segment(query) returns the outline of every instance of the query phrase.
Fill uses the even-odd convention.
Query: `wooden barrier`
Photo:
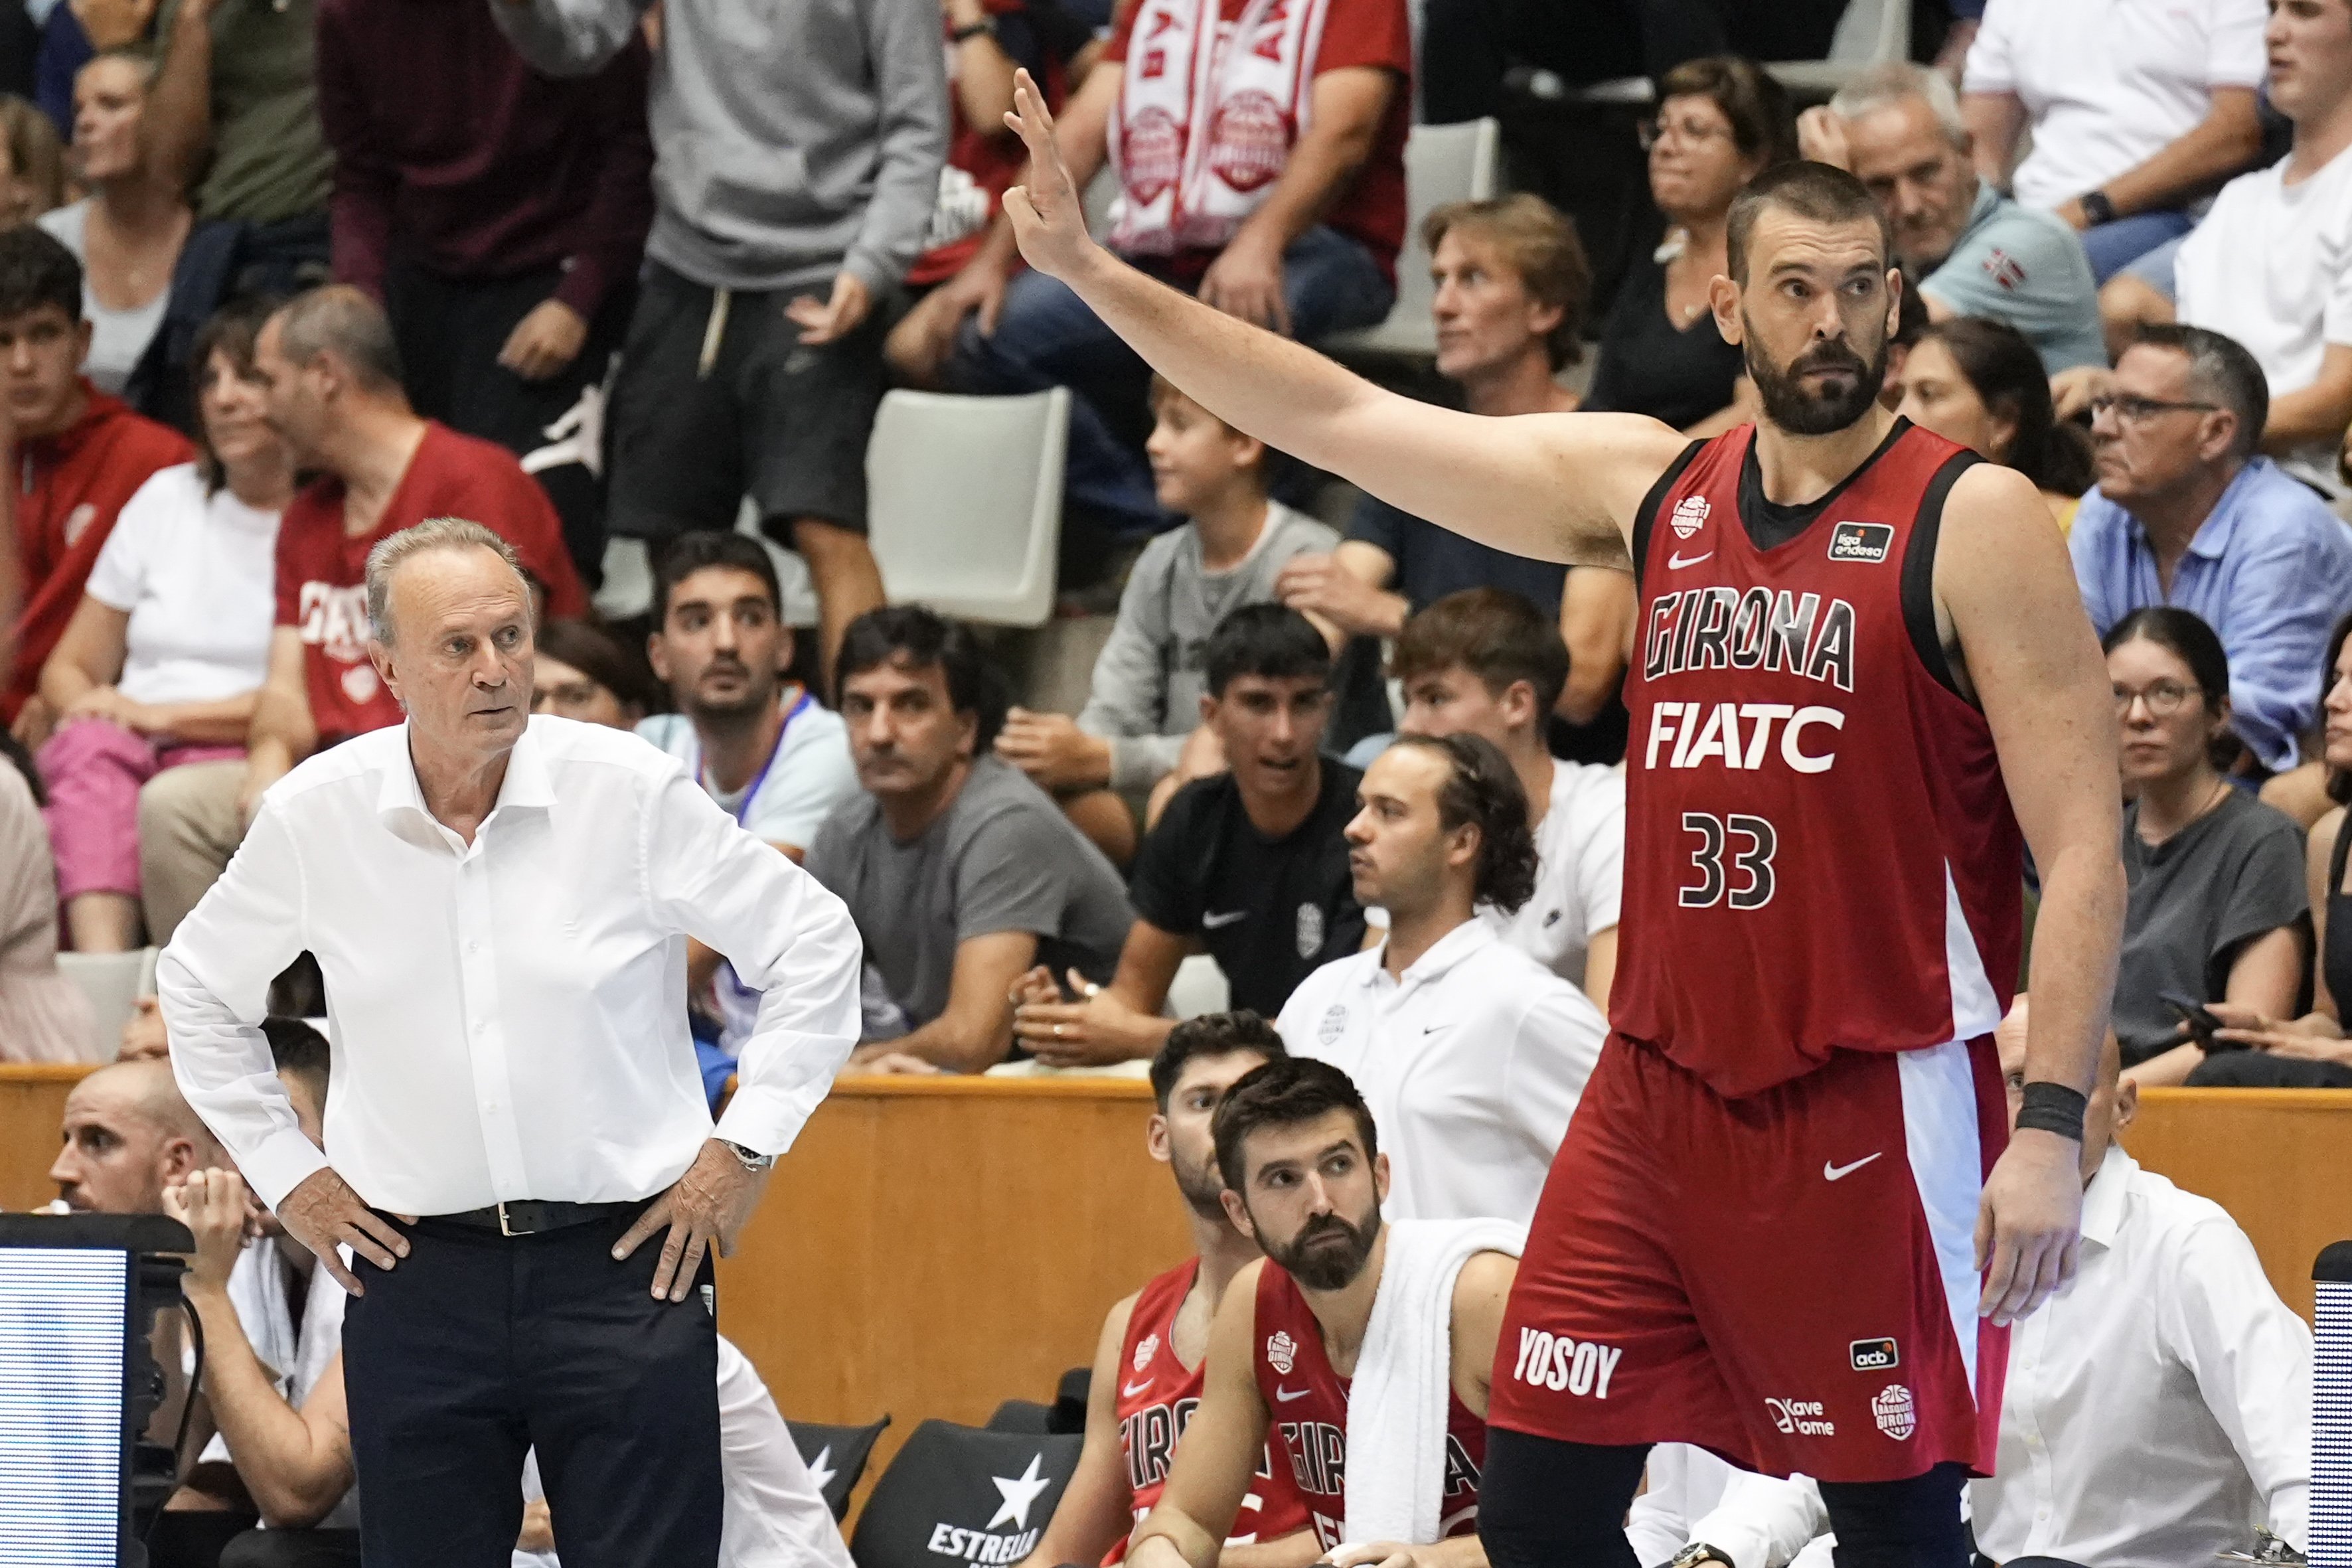
[[[868,1473],[877,1473],[906,1434],[927,1415],[980,1424],[1004,1398],[1048,1399],[1062,1371],[1088,1363],[1107,1306],[1184,1255],[1189,1233],[1170,1174],[1143,1151],[1149,1087],[1130,1079],[852,1079],[835,1089],[785,1160],[735,1257],[719,1266],[720,1326],[759,1366],[786,1414],[821,1422],[896,1421]],[[2282,1297],[2309,1316],[2311,1263],[2322,1245],[2352,1236],[2352,1092],[2152,1090],[2124,1142],[2142,1163],[2223,1204],[2248,1231]],[[21,1209],[46,1200],[62,1101],[83,1068],[0,1067],[0,1208]]]

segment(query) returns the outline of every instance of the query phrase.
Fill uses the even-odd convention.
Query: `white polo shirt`
[[[2266,71],[2264,0],[1990,0],[1966,64],[1964,91],[2016,95],[2027,110],[2033,148],[2013,174],[2013,195],[2024,205],[2048,209],[2105,184],[2191,130],[2209,114],[2213,88],[2260,88]]]
[[[2039,1554],[2109,1568],[2168,1568],[2213,1562],[2217,1551],[2250,1549],[2257,1524],[2306,1550],[2314,1345],[2308,1327],[2272,1289],[2250,1240],[2223,1209],[2138,1166],[2120,1147],[2111,1147],[2084,1197],[2080,1267],[2073,1281],[2012,1330],[1995,1477],[1971,1484],[1978,1542],[1996,1562]]]
[[[1534,834],[1538,860],[1536,894],[1514,914],[1507,916],[1493,905],[1482,908],[1481,916],[1503,939],[1561,978],[1582,989],[1591,938],[1619,924],[1624,843],[1625,786],[1623,776],[1616,768],[1555,760],[1548,807]]]
[[[1350,1074],[1372,1111],[1381,1148],[1390,1154],[1393,1182],[1385,1212],[1391,1219],[1500,1218],[1525,1225],[1531,1219],[1550,1164],[1606,1034],[1605,1021],[1581,992],[1500,940],[1487,924],[1474,918],[1440,939],[1397,979],[1382,968],[1387,944],[1325,964],[1303,980],[1284,1007],[1276,1026],[1292,1055],[1329,1062]]]

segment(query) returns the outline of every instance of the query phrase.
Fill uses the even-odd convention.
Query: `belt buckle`
[[[496,1205],[499,1221],[499,1226],[501,1236],[509,1238],[535,1233],[529,1230],[519,1230],[512,1228],[508,1213],[509,1205],[504,1200]]]

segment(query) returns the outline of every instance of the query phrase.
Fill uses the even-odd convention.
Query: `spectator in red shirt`
[[[384,310],[357,289],[337,284],[301,294],[269,318],[255,345],[255,372],[266,383],[267,418],[293,451],[298,468],[320,476],[284,510],[277,542],[277,622],[241,775],[207,769],[168,770],[141,791],[141,863],[152,942],[161,944],[228,861],[262,793],[312,751],[404,720],[402,710],[369,660],[364,566],[369,551],[383,538],[431,518],[454,516],[487,525],[515,547],[550,616],[586,614],[587,595],[566,552],[561,524],[546,495],[506,449],[415,415],[402,389],[400,359]]]
[[[1127,258],[1225,311],[1308,341],[1382,319],[1394,300],[1394,265],[1406,221],[1402,153],[1411,114],[1412,45],[1405,0],[1139,0],[1055,123],[1055,142],[1081,189],[1108,160],[1120,185],[1109,246]],[[1076,394],[1068,447],[1068,495],[1076,521],[1135,532],[1163,525],[1144,454],[1149,369],[1065,287],[1037,273],[1019,274],[1009,225],[1003,217],[964,270],[918,306],[934,331],[957,334],[947,378],[962,390],[1009,395],[1067,384]],[[1237,43],[1221,52],[1213,80],[1195,62],[1229,26]]]
[[[46,740],[57,716],[37,695],[38,672],[82,596],[85,581],[124,503],[155,471],[190,459],[194,451],[184,436],[136,415],[120,401],[95,390],[76,370],[88,352],[92,328],[83,317],[82,268],[68,249],[36,226],[0,230],[0,384],[15,430],[6,454],[24,604],[13,634],[14,654],[0,710],[18,741],[34,749]]]
[[[602,381],[625,327],[654,205],[646,109],[649,51],[637,37],[591,75],[558,79],[526,65],[480,0],[319,0],[316,47],[320,119],[336,160],[331,211],[334,274],[387,306],[415,411],[515,452],[555,502],[574,565],[591,582],[600,577],[604,535],[598,444]]]

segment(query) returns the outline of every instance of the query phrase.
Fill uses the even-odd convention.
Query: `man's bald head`
[[[76,1210],[116,1214],[161,1213],[163,1186],[194,1170],[229,1164],[226,1152],[182,1096],[165,1059],[145,1058],[107,1065],[86,1076],[68,1096],[63,1118],[61,1149],[49,1174],[68,1205]]]
[[[332,355],[355,384],[371,392],[396,390],[404,384],[403,367],[393,329],[383,308],[362,290],[347,285],[327,285],[301,293],[278,310],[264,328],[275,327],[277,352],[297,368],[310,366],[323,355]]]

